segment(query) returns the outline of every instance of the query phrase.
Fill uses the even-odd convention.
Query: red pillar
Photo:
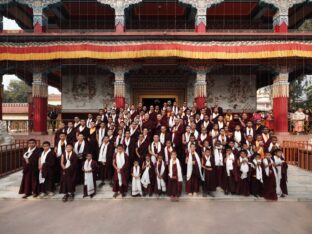
[[[288,97],[275,97],[277,98],[273,98],[273,106],[274,124],[274,128],[275,132],[284,133],[284,132],[288,132]]]
[[[197,97],[196,99],[195,97],[195,102],[196,102],[198,109],[203,109],[205,106],[206,98],[204,97]]]
[[[34,124],[33,128],[33,132],[43,134],[47,132],[47,98],[45,97],[33,97],[33,124]]]
[[[288,131],[288,109],[289,91],[288,72],[287,68],[282,68],[280,74],[274,79],[273,86],[273,93],[272,91],[273,99],[273,106],[274,126],[274,131],[278,133],[287,133]]]
[[[115,30],[118,34],[119,33],[125,32],[125,25],[124,27],[125,23],[124,25],[125,20],[123,19],[125,19],[124,15],[119,15],[115,16]]]
[[[47,20],[44,15],[34,15],[33,18],[33,24],[34,32],[37,33],[41,33],[46,31],[46,28]]]
[[[48,94],[48,87],[46,77],[45,77],[40,73],[38,72],[33,74],[32,93],[32,98],[33,120],[33,132],[39,134],[46,134],[47,132],[47,120]]]
[[[2,78],[0,78],[0,120],[3,120],[3,113],[2,109],[3,97],[3,91]]]
[[[281,16],[278,16],[274,18],[273,26],[274,32],[279,33],[287,33],[288,31],[288,16],[284,16],[285,15]]]
[[[115,101],[117,109],[118,108],[124,108],[125,106],[125,98],[123,97],[115,97]]]
[[[206,16],[204,15],[202,16],[196,16],[196,19],[195,32],[200,32],[198,33],[206,32]]]

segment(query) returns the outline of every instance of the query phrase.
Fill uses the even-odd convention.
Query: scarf
[[[50,148],[47,152],[44,152],[44,150],[41,154],[41,157],[39,158],[39,162],[41,166],[41,168],[44,163],[45,163],[47,155],[48,155],[51,150]],[[42,174],[42,170],[40,170],[39,175],[39,183],[41,184],[45,182],[45,178],[43,178]]]
[[[166,186],[165,182],[163,178],[161,180],[157,175],[157,186],[158,190],[160,190],[164,192],[166,192]],[[163,176],[165,171],[165,166],[163,161],[161,161],[161,165],[160,172],[158,168],[159,164],[159,161],[157,161],[156,167],[156,171],[159,176]]]
[[[170,158],[171,153],[173,150],[173,149],[170,145],[169,149],[167,146],[164,151],[165,156],[165,160],[167,166],[168,165]]]
[[[150,183],[150,179],[149,175],[150,165],[151,162],[146,162],[146,166],[143,174],[141,178],[141,182],[144,188],[147,188]]]
[[[248,163],[243,163],[240,165],[241,177],[242,180],[247,178],[249,170],[249,166]]]
[[[67,135],[68,135],[72,132],[72,128],[68,128],[67,131]]]
[[[77,157],[81,157],[84,151],[85,143],[85,141],[83,140],[80,146],[79,151],[78,149],[79,143],[78,141],[76,142],[74,148],[74,152],[79,156]]]
[[[276,185],[276,191],[279,196],[282,193],[280,185],[280,181],[282,178],[282,165],[283,161],[280,157],[274,156],[274,160],[276,169],[276,178],[277,176]]]
[[[261,160],[258,160],[254,159],[253,162],[255,166],[256,172],[256,179],[260,181],[262,184],[263,182],[262,168],[260,164],[259,166],[258,163],[259,161],[261,164]]]
[[[182,172],[180,164],[179,159],[176,158],[175,162],[176,162],[177,169],[177,173],[178,181],[181,182],[183,181]],[[170,159],[169,168],[169,177],[172,178],[173,176],[173,159]]]
[[[219,129],[225,128],[224,127],[224,122],[222,122],[218,121],[218,125]]]
[[[82,132],[85,128],[87,126],[81,126],[80,124],[79,128],[79,132]]]
[[[163,144],[165,144],[165,133],[161,133],[160,136],[160,142]]]
[[[230,155],[226,157],[226,168],[227,176],[230,176],[230,171],[234,169],[233,166],[233,162],[235,159],[234,155],[232,152]]]
[[[61,157],[62,153],[63,155],[62,148],[62,144],[61,139],[58,143],[57,150],[57,157]],[[64,142],[63,142],[66,148],[67,145],[67,141],[65,139]]]
[[[205,154],[206,163],[205,166],[207,167],[211,167],[211,161],[210,160],[211,156],[207,157]]]
[[[99,134],[99,143],[101,144],[105,135],[105,128],[99,128],[98,132]]]
[[[129,156],[129,148],[131,140],[130,136],[127,140],[127,138],[124,138],[124,144],[126,147],[125,151],[128,156]]]
[[[132,136],[136,131],[138,127],[137,125],[136,128],[132,129],[134,128],[130,128],[130,135]]]
[[[123,142],[123,136],[118,135],[116,138],[115,143],[116,147]]]
[[[65,156],[66,160],[65,169],[69,168],[71,165],[70,159],[72,154],[72,152],[68,153],[66,150]]]
[[[216,166],[223,166],[223,160],[222,147],[215,147],[214,151],[215,163]]]
[[[207,137],[207,134],[201,134],[200,136],[200,140],[203,142]]]
[[[191,133],[185,132],[185,142],[188,143],[189,143],[190,139]]]
[[[158,141],[156,145],[154,141],[150,146],[151,151],[152,153],[151,158],[154,165],[156,162],[156,160],[155,153],[156,155],[160,153],[161,149],[161,143],[159,142]]]
[[[118,169],[122,169],[125,163],[125,156],[123,152],[121,153],[117,153],[116,156],[116,164]],[[122,186],[122,176],[120,172],[118,174],[118,178],[119,186]]]
[[[109,143],[105,144],[104,142],[101,146],[100,151],[99,157],[98,161],[104,163],[106,163],[107,157],[107,152]]]
[[[84,184],[87,188],[87,193],[88,195],[92,195],[95,191],[94,186],[93,174],[91,165],[93,160],[86,160],[84,164]]]
[[[253,136],[254,135],[253,132],[253,128],[248,128],[247,126],[246,131],[246,135],[248,136],[249,135]]]
[[[265,144],[269,139],[269,136],[266,136],[269,134],[266,134],[262,133],[262,137]]]
[[[193,169],[193,162],[192,164],[193,160],[192,154],[190,151],[187,163],[187,179],[188,181],[191,177]],[[197,153],[195,151],[194,153],[195,159],[197,163],[199,172],[200,174],[201,180],[204,180],[203,177],[201,169],[202,168],[200,159]]]
[[[142,192],[141,183],[140,178],[134,178],[136,177],[140,177],[140,166],[133,166],[132,175],[133,175],[132,180],[132,195],[136,195],[140,194],[141,196]]]
[[[29,159],[34,151],[35,151],[36,147],[35,147],[32,149],[28,148],[27,152],[25,152],[23,156],[25,160],[26,159]]]
[[[273,148],[273,147],[277,149],[281,148],[280,147],[278,143],[277,142],[274,146],[272,142],[271,142],[268,148],[268,152],[271,152]]]

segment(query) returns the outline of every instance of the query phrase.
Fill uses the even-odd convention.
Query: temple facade
[[[309,0],[163,0],[95,0],[85,1],[63,0],[0,0],[0,77],[6,74],[15,74],[33,87],[29,110],[29,118],[33,120],[35,132],[41,133],[46,131],[48,85],[59,88],[62,93],[62,118],[72,118],[75,114],[95,112],[100,108],[116,103],[117,107],[124,107],[125,103],[136,104],[141,101],[145,105],[157,104],[169,99],[175,100],[181,105],[186,101],[190,107],[195,101],[200,108],[206,105],[210,106],[217,102],[225,109],[229,109],[233,112],[252,112],[256,110],[256,91],[263,86],[272,85],[273,109],[275,120],[275,132],[288,132],[288,110],[289,82],[298,77],[311,72],[312,56],[312,33],[299,30],[300,26],[311,17],[312,6]],[[3,31],[2,21],[3,17],[13,18],[23,30],[19,32]],[[0,104],[3,99],[0,91]],[[2,114],[0,107],[0,119]]]

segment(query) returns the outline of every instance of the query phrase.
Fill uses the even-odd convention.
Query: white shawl
[[[138,195],[138,194],[142,195],[142,190],[141,185],[140,178],[136,178],[134,177],[139,177],[140,175],[140,166],[133,166],[133,170],[132,173],[133,171],[132,184],[132,195]]]
[[[160,172],[158,169],[159,161],[157,161],[156,168],[157,182],[157,186],[158,190],[160,190],[164,192],[166,191],[166,184],[163,178],[161,179],[157,176],[160,175],[158,176],[163,176],[165,171],[165,164],[162,160],[161,165],[161,167]]]
[[[118,169],[122,169],[123,165],[124,167],[125,161],[125,154],[122,152],[121,154],[117,153],[116,156],[116,164]],[[118,173],[118,176],[119,186],[122,186],[122,178],[121,173]]]
[[[155,153],[156,155],[160,153],[161,149],[161,143],[159,142],[157,142],[157,145],[154,141],[153,143],[151,143],[150,147],[152,154],[151,159],[153,163],[154,164],[155,164],[157,159],[156,160]],[[154,147],[155,145],[157,149],[157,152],[155,152]]]
[[[99,128],[98,133],[99,135],[98,142],[101,144],[105,135],[105,133],[106,129],[104,128]]]
[[[92,161],[93,160],[86,160],[84,164],[84,184],[87,188],[87,193],[88,195],[92,195],[95,192],[94,187],[94,183],[92,169],[91,165]]]
[[[72,154],[72,152],[71,152],[68,154],[67,150],[65,153],[66,160],[65,169],[69,168],[71,165],[70,158]]]
[[[221,147],[217,148],[219,147],[215,147],[214,149],[215,165],[218,166],[223,166],[223,158],[222,149]]]
[[[165,161],[167,166],[168,164],[170,159],[170,155],[173,150],[174,149],[170,146],[169,150],[167,146],[166,145],[164,152],[165,156]]]
[[[233,162],[235,159],[234,155],[232,152],[230,155],[226,157],[226,168],[227,176],[230,176],[230,171],[234,169],[233,166]]]
[[[127,138],[129,139],[125,138],[124,139],[124,143],[126,147],[125,151],[128,156],[129,156],[129,148],[131,141],[131,137]]]
[[[187,179],[188,181],[191,177],[193,168],[192,157],[192,153],[190,152],[188,157],[187,166]],[[197,153],[195,152],[194,151],[195,159],[198,165],[198,169],[200,174],[201,180],[205,180],[203,178],[201,167],[202,168],[200,159]]]
[[[32,149],[28,148],[27,152],[25,152],[23,156],[25,159],[29,159],[34,151],[35,151],[36,147],[35,147]]]
[[[160,140],[161,144],[165,144],[165,136],[167,136],[163,133],[160,133]]]
[[[243,163],[240,165],[241,177],[242,180],[247,178],[249,170],[249,166],[248,163]]]
[[[41,156],[39,160],[41,166],[41,168],[43,164],[44,164],[46,160],[46,158],[48,154],[51,150],[50,148],[47,152],[44,152],[44,150],[41,154]],[[45,178],[42,177],[42,170],[40,170],[39,175],[39,182],[40,184],[44,183],[45,179]]]
[[[262,184],[263,182],[262,168],[259,164],[258,166],[258,162],[261,162],[261,160],[258,160],[254,159],[253,162],[255,166],[256,172],[256,179],[260,181]]]
[[[150,167],[151,160],[150,162],[146,162],[146,167],[144,172],[141,178],[141,182],[144,188],[147,188],[150,183],[149,173]]]
[[[210,160],[211,156],[207,157],[205,154],[206,163],[205,164],[206,167],[211,167],[211,161]]]
[[[180,160],[176,158],[175,163],[176,161],[177,171],[178,181],[181,182],[183,181],[181,166],[179,161]],[[169,168],[169,177],[172,178],[173,174],[173,159],[170,159]]]
[[[85,141],[83,140],[80,147],[79,152],[78,149],[79,141],[76,142],[74,147],[74,151],[78,156],[82,154],[84,150],[85,145]]]
[[[282,193],[281,190],[280,186],[280,182],[282,178],[282,165],[283,161],[280,157],[274,156],[274,160],[277,172],[276,175],[277,173],[276,189],[277,194],[280,195]]]
[[[57,157],[61,157],[61,156],[63,152],[62,151],[62,147],[61,140],[59,140],[57,148]],[[65,139],[64,142],[65,148],[67,146],[67,142]]]
[[[109,143],[105,144],[104,142],[101,146],[100,151],[99,157],[98,161],[104,163],[106,163],[107,155],[107,151]]]

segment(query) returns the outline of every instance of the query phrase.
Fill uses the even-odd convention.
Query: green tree
[[[9,84],[7,89],[5,90],[4,91],[4,101],[2,102],[9,103],[26,103],[27,101],[28,94],[31,90],[30,86],[29,86],[24,82],[20,80],[11,80]]]
[[[299,78],[299,79],[292,81],[289,86],[289,107],[290,111],[294,111],[300,107],[302,107],[302,103],[300,101],[303,94],[302,79],[303,78]]]

